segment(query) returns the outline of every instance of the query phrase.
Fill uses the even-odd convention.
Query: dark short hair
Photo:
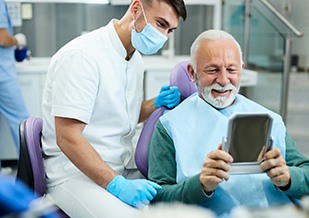
[[[186,8],[183,0],[162,0],[160,1],[164,1],[171,5],[172,5],[172,6],[176,11],[178,15],[179,16],[183,18],[183,20],[186,20],[187,14]],[[159,1],[157,0],[143,0],[141,1],[147,4],[145,5],[151,6],[152,2],[155,1]]]
[[[187,14],[186,8],[183,0],[165,0],[170,3],[176,11],[179,16],[183,18],[183,20],[186,20]]]

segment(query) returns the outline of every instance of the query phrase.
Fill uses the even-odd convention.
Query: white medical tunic
[[[144,67],[140,53],[135,51],[130,61],[125,60],[127,54],[116,32],[113,24],[116,20],[112,20],[108,25],[74,39],[58,51],[52,58],[48,71],[46,83],[44,88],[42,109],[43,113],[43,134],[42,141],[43,149],[45,156],[44,161],[47,177],[48,186],[55,185],[81,174],[81,173],[68,159],[62,152],[56,143],[54,117],[60,117],[76,119],[86,123],[83,135],[95,149],[106,163],[114,169],[117,173],[122,174],[125,168],[133,167],[134,151],[132,141],[138,121],[143,95],[143,77]]]

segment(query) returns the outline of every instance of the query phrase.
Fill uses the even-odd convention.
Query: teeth
[[[223,93],[229,90],[216,90],[215,88],[215,91],[222,93]]]

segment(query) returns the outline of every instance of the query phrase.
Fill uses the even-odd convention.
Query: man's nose
[[[226,70],[222,70],[219,74],[216,80],[217,80],[217,84],[218,83],[223,86],[224,86],[230,83],[230,81],[228,73]]]

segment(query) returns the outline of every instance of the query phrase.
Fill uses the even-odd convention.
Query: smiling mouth
[[[212,92],[217,95],[223,96],[227,95],[232,91],[230,89],[224,90],[222,90],[212,89]]]
[[[220,93],[225,93],[231,91],[230,89],[224,90],[222,90],[212,89],[212,91]]]

